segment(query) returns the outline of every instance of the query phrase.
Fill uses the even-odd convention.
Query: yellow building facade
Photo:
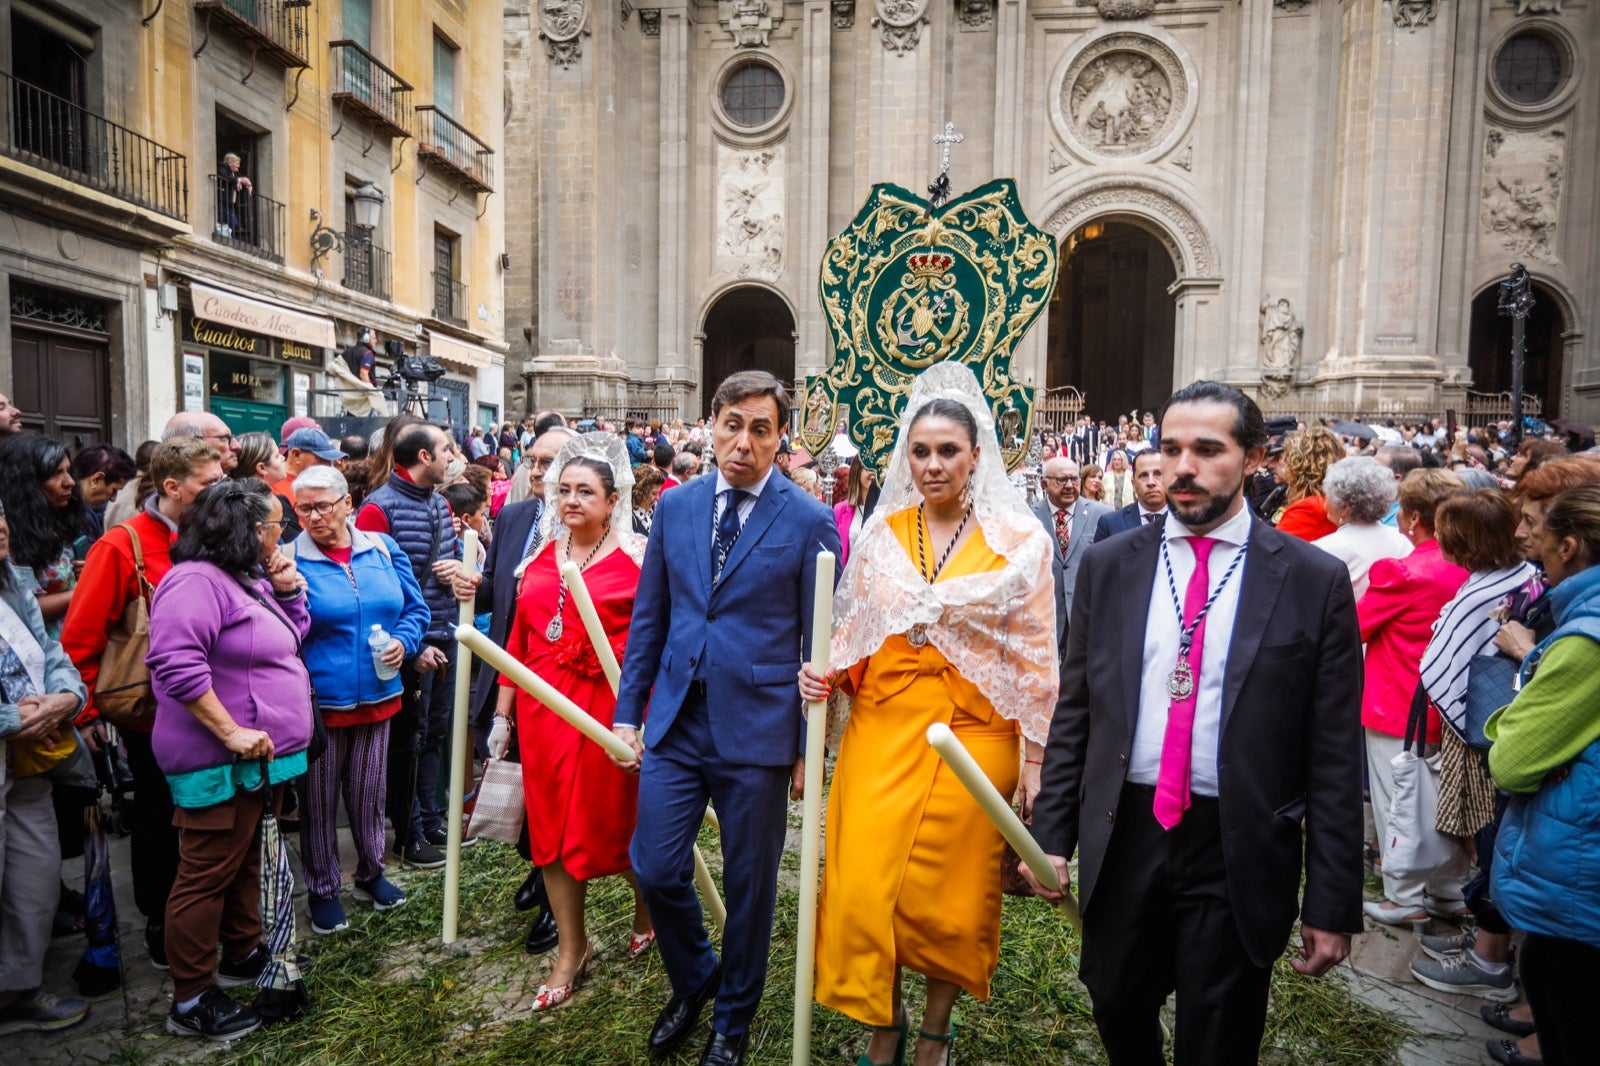
[[[289,416],[340,416],[332,369],[365,326],[374,330],[380,381],[400,356],[434,356],[444,374],[415,390],[435,398],[409,408],[463,428],[504,415],[501,15],[497,7],[454,0],[76,0],[0,0],[0,71],[5,79],[5,121],[0,129],[0,385],[23,409],[26,423],[78,446],[105,439],[130,449],[180,410],[213,410],[237,432],[277,429]]]

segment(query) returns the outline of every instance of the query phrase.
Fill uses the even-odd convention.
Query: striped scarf
[[[1424,689],[1443,717],[1459,735],[1466,736],[1466,702],[1469,666],[1475,656],[1496,654],[1493,641],[1502,625],[1510,616],[1499,608],[1510,603],[1512,597],[1538,577],[1532,564],[1522,562],[1513,567],[1472,573],[1452,600],[1443,608],[1421,662],[1421,679]]]

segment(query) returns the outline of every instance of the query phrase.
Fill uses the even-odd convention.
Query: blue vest
[[[395,471],[387,483],[369,495],[366,502],[378,507],[387,518],[390,535],[407,558],[433,615],[425,638],[430,642],[452,644],[454,624],[459,612],[457,602],[450,587],[439,582],[430,568],[437,559],[453,559],[459,555],[459,544],[453,530],[449,506],[435,491],[419,486]]]

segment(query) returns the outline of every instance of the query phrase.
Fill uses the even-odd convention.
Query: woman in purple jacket
[[[255,1009],[232,1000],[218,988],[250,984],[267,963],[259,908],[261,787],[272,788],[275,805],[283,782],[305,771],[312,728],[312,686],[298,648],[309,626],[304,582],[292,561],[277,551],[284,520],[280,500],[258,479],[219,483],[203,491],[185,517],[171,555],[175,565],[158,587],[151,609],[149,665],[157,706],[152,739],[157,761],[169,781],[181,836],[179,868],[166,910],[166,948],[174,984],[174,1005],[165,1025],[169,1033],[226,1041],[247,1034],[261,1024]],[[217,944],[223,948],[221,965],[216,967]]]

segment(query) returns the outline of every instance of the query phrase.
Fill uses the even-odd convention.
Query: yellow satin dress
[[[1020,769],[1020,732],[929,643],[919,649],[897,634],[851,670],[848,685],[854,696],[833,777],[825,825],[825,868],[818,917],[816,1000],[867,1025],[891,1026],[895,967],[900,966],[962,986],[979,1000],[987,1000],[999,949],[1003,838],[955,776],[926,742],[926,730],[934,721],[948,724],[1003,796],[1015,793]],[[979,529],[948,561],[938,580],[1001,569],[1006,561],[990,549]],[[917,512],[913,509],[890,515],[886,522],[915,563]]]

